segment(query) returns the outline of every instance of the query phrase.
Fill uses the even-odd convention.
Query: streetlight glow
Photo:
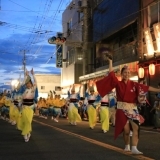
[[[11,85],[17,87],[19,82],[18,80],[12,80]]]

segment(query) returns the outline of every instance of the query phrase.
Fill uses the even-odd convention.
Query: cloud
[[[29,0],[25,1],[19,0],[14,1],[4,1],[1,9],[0,20],[2,22],[6,22],[6,24],[0,26],[0,31],[1,35],[0,40],[0,55],[1,53],[0,60],[0,85],[13,79],[19,78],[20,74],[24,76],[23,69],[24,61],[28,70],[34,68],[35,73],[40,74],[60,74],[61,70],[58,68],[56,68],[56,56],[55,54],[56,50],[56,46],[48,43],[48,39],[53,36],[57,35],[57,32],[61,32],[62,28],[62,12],[59,12],[59,10],[65,10],[66,6],[71,0],[64,1],[60,6],[60,1],[54,1],[51,3],[48,1],[37,1]],[[25,62],[24,59],[24,51],[25,53]]]

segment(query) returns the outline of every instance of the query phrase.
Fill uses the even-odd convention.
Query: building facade
[[[84,75],[79,78],[80,81],[85,81],[89,79],[93,79],[103,75],[107,72],[108,68],[108,63],[102,59],[101,48],[109,48],[112,50],[113,60],[113,64],[115,69],[121,69],[122,66],[126,64],[131,68],[132,74],[132,78],[135,77],[138,81],[137,71],[139,56],[139,43],[140,39],[139,34],[140,30],[139,23],[140,19],[139,18],[140,13],[139,12],[141,7],[140,0],[132,0],[128,1],[124,0],[115,0],[113,1],[103,0],[98,3],[94,3],[90,2],[89,6],[90,5],[92,9],[92,17],[91,15],[92,21],[92,41],[94,45],[94,51],[93,53],[94,57],[92,63],[94,68],[94,72],[87,74],[89,75]]]
[[[144,77],[143,77],[146,81],[148,85],[156,87],[158,86],[158,83],[160,83],[160,78],[159,80],[160,74],[160,40],[159,42],[160,34],[160,0],[143,0],[141,1],[142,9],[141,17],[142,21],[142,27],[143,33],[141,38],[142,44],[142,53],[141,58],[139,61],[139,66],[143,68],[145,72],[144,73]],[[154,97],[155,93],[150,92],[149,94],[148,92],[148,97],[151,104],[152,106],[154,102]]]
[[[158,78],[160,69],[159,60],[160,47],[159,40],[160,31],[159,33],[160,23],[159,0],[132,0],[128,1],[124,0],[116,0],[112,1],[104,0],[73,0],[64,12],[62,17],[63,21],[63,32],[67,39],[64,48],[63,56],[64,62],[64,66],[62,70],[62,87],[68,86],[76,83],[82,83],[84,84],[89,80],[104,76],[108,70],[108,63],[102,59],[101,48],[106,47],[112,49],[113,63],[115,70],[119,69],[127,64],[131,70],[131,78],[136,81],[143,79],[150,85],[156,87],[159,82]],[[155,64],[155,71],[154,75],[149,75],[149,64]],[[143,78],[140,77],[138,72],[140,67],[144,68],[145,73]],[[149,95],[149,100],[153,103],[152,99],[153,95],[151,92]],[[150,36],[150,40],[145,38]],[[152,49],[151,54],[150,50]]]
[[[79,76],[82,76],[83,74],[83,62],[84,64],[83,50],[82,45],[83,47],[83,29],[84,25],[82,20],[84,15],[81,9],[81,1],[77,0],[74,0],[69,4],[65,10],[62,15],[62,24],[64,37],[66,37],[66,42],[63,46],[63,65],[61,75],[61,86],[63,87],[63,91],[66,92],[71,85],[76,84],[76,89],[78,92],[79,84]]]
[[[44,74],[35,74],[35,75],[37,82],[38,87],[39,97],[47,98],[50,91],[54,92],[52,91],[54,91],[58,94],[63,95],[62,91],[61,90],[61,75],[57,74],[57,75],[50,74],[52,75]]]

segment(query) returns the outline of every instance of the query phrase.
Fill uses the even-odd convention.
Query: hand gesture
[[[33,75],[34,74],[33,67],[31,70],[31,74]]]
[[[103,54],[103,59],[106,61],[112,60],[112,55],[108,54]]]
[[[54,96],[56,94],[55,90],[54,92],[53,90]]]
[[[29,74],[28,70],[27,72],[26,70],[26,76],[30,75]]]

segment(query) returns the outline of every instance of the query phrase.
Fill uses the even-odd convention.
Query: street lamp
[[[82,54],[78,54],[77,57],[78,60],[82,60],[83,59],[83,55]]]
[[[18,80],[13,80],[12,79],[11,84],[13,87],[17,87],[19,82]]]

